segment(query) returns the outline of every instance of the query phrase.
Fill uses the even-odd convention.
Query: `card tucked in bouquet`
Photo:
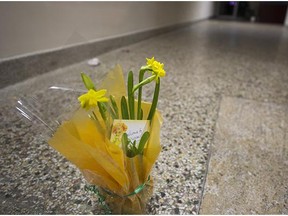
[[[149,131],[150,125],[150,121],[148,120],[129,120],[115,119],[112,126],[111,135],[110,141],[115,144],[122,148],[121,143],[121,142],[123,134],[126,133],[128,138],[132,144],[135,142],[135,147],[138,148],[139,144],[141,138],[145,132]]]

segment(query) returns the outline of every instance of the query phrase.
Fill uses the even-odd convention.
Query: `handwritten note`
[[[139,142],[142,136],[145,131],[149,131],[149,121],[147,120],[127,120],[115,119],[113,123],[111,134],[111,139],[110,137],[111,142],[112,142],[120,146],[121,146],[121,142],[122,136],[126,132],[128,137],[132,142],[136,140],[136,147],[138,147]]]

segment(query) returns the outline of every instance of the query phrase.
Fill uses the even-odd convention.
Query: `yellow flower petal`
[[[147,64],[146,62],[147,66],[152,66],[155,61],[154,57],[150,58],[152,59],[146,58],[147,62]]]
[[[96,92],[94,90],[95,94],[94,92],[93,94],[98,97],[102,97],[106,94],[107,90],[103,89],[100,90]]]
[[[157,61],[156,61],[154,57],[150,58],[152,59],[146,58],[147,62],[147,66],[149,66],[152,70],[152,74],[156,75],[156,79],[155,77],[156,82],[158,82],[159,77],[163,77],[167,74],[166,73],[164,69],[164,64]]]
[[[97,101],[102,102],[108,102],[110,100],[108,98],[104,97],[102,98],[101,98]]]
[[[79,97],[78,98],[78,99],[80,103],[82,108],[84,108],[88,109],[92,107],[97,106],[97,102],[107,102],[108,100],[109,99],[103,96],[106,94],[107,90],[103,89],[98,91],[96,91],[92,89],[91,89],[86,93],[84,94]]]

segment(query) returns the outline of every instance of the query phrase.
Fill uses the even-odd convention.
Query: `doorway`
[[[288,16],[287,12],[288,2],[247,2],[243,1],[239,2],[235,1],[228,1],[226,2],[216,2],[216,10],[217,18],[222,19],[234,20],[253,21],[265,23],[270,23],[285,24],[285,17]]]

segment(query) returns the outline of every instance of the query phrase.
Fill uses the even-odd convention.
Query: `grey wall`
[[[0,29],[1,33],[0,42],[0,60],[17,57],[20,55],[28,55],[53,49],[57,49],[81,43],[89,42],[141,31],[147,30],[189,21],[195,21],[200,19],[207,18],[213,15],[213,2],[69,2],[0,2]]]

